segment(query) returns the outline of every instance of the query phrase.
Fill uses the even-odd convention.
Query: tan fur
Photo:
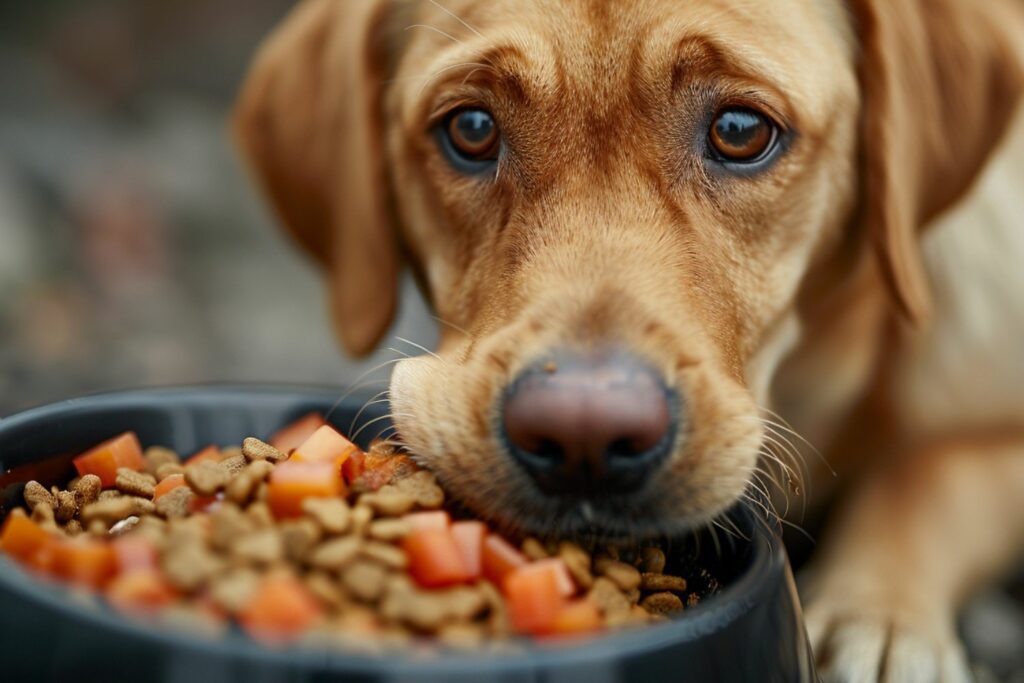
[[[399,363],[390,386],[395,418],[407,446],[476,512],[506,525],[547,532],[581,515],[614,534],[678,531],[713,519],[748,491],[765,447],[782,438],[763,426],[771,407],[822,448],[845,482],[864,477],[826,541],[807,614],[827,672],[837,680],[895,680],[914,667],[958,681],[964,672],[951,625],[956,603],[978,580],[999,570],[1024,533],[998,520],[1017,511],[1024,458],[1024,378],[1020,185],[1024,133],[1018,132],[1024,18],[1013,0],[816,0],[561,0],[305,0],[261,52],[240,101],[236,123],[240,140],[287,227],[326,265],[340,334],[350,350],[365,353],[385,331],[393,311],[399,255],[403,253],[444,325],[438,353]],[[687,421],[664,473],[639,496],[596,511],[566,510],[539,495],[504,452],[496,430],[501,392],[521,369],[564,347],[624,347],[646,359],[686,401]],[[714,173],[696,151],[713,111],[727,103],[757,104],[797,131],[789,150],[768,172],[748,178]],[[457,174],[439,152],[432,129],[445,113],[464,103],[487,107],[497,118],[508,147],[495,180]],[[971,544],[971,552],[943,556],[945,542]],[[835,479],[825,475],[812,490],[827,495]]]

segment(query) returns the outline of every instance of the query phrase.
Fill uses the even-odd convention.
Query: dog
[[[255,176],[293,237],[325,268],[330,305],[340,339],[351,354],[367,354],[389,329],[402,268],[410,269],[444,327],[436,352],[397,363],[389,387],[394,419],[406,447],[476,513],[506,527],[537,533],[597,530],[616,537],[674,533],[713,523],[729,508],[776,480],[775,498],[839,501],[807,574],[806,618],[821,674],[839,681],[965,681],[971,677],[954,628],[957,606],[972,589],[1004,572],[1024,548],[1024,114],[1024,3],[1010,0],[303,0],[261,49],[239,96],[233,129]]]

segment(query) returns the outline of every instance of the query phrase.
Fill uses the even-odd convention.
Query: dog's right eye
[[[481,109],[460,109],[449,115],[438,128],[438,135],[442,149],[451,164],[459,171],[469,174],[478,174],[491,170],[497,162],[501,147],[501,136],[497,125],[493,117],[488,111]]]

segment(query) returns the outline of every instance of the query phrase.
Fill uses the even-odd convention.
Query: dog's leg
[[[805,596],[808,628],[824,681],[900,683],[970,681],[970,675],[955,630],[955,612],[962,599],[980,582],[1005,570],[1024,549],[1024,435],[988,441],[966,441],[923,450],[869,479],[851,499],[826,535],[831,543],[811,568]]]

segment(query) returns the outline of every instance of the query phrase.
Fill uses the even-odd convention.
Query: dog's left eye
[[[457,170],[469,174],[476,174],[489,170],[497,162],[501,146],[501,135],[493,116],[487,110],[470,108],[458,110],[448,116],[438,128],[438,135],[441,147],[449,161]]]
[[[718,112],[713,120],[708,136],[711,155],[720,161],[736,164],[754,164],[767,158],[776,149],[779,136],[778,128],[768,117],[750,108],[731,107]]]

